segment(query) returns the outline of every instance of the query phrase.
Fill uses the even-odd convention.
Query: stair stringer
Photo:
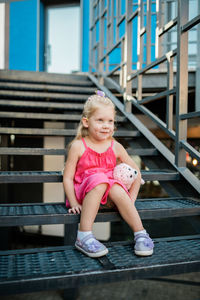
[[[178,167],[175,163],[175,156],[169,151],[167,147],[162,144],[159,140],[141,121],[135,116],[131,113],[125,111],[124,109],[124,105],[111,93],[109,89],[99,83],[95,76],[89,73],[88,74],[89,79],[101,90],[104,91],[106,95],[110,98],[122,114],[139,130],[156,149],[170,162],[173,166],[187,181],[199,194],[200,192],[200,181],[188,168],[184,167]]]

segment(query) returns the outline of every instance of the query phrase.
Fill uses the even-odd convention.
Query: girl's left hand
[[[79,215],[81,212],[82,206],[80,205],[76,205],[78,206],[75,206],[69,209],[68,211],[71,215],[71,213],[76,214],[78,213]]]

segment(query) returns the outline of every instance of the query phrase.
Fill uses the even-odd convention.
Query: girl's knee
[[[103,194],[106,190],[108,185],[106,184],[108,183],[103,183],[99,184],[95,187],[93,189],[94,191],[99,192],[103,192]]]
[[[111,188],[109,192],[109,196],[112,197],[121,197],[122,195],[126,196],[126,195],[128,196],[127,192],[126,192],[122,186],[118,184],[114,184]]]

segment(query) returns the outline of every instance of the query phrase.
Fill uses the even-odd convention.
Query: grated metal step
[[[94,87],[94,83],[89,80],[87,75],[83,74],[58,74],[42,72],[21,71],[7,70],[0,70],[0,82],[15,83],[39,84],[43,84],[65,86],[73,86]]]
[[[0,155],[66,155],[67,151],[66,149],[55,149],[45,148],[25,148],[7,147],[1,147],[0,150]]]
[[[82,74],[78,73],[70,74],[61,74],[42,72],[23,71],[7,70],[0,70],[0,81],[5,82],[11,82],[39,84],[48,84],[46,83],[53,85],[70,85],[70,83],[75,83],[79,82],[84,84],[87,85],[87,83],[95,85],[88,79],[88,75],[84,73]]]
[[[86,95],[84,94],[78,95],[80,94],[72,94],[64,93],[66,94],[61,93],[45,92],[39,92],[33,91],[35,92],[21,91],[14,91],[0,90],[0,98],[3,99],[17,99],[21,100],[25,99],[26,101],[33,100],[34,98],[35,101],[42,100],[47,101],[58,100],[63,102],[68,101],[74,102],[78,101],[80,102],[84,102],[87,100],[88,96],[86,93]]]
[[[50,135],[69,136],[75,136],[75,135],[77,131],[76,129],[54,129],[34,128],[24,128],[4,127],[0,127],[0,134],[4,134],[25,135],[41,135],[45,136]],[[137,137],[141,135],[139,131],[135,130],[120,130],[114,133],[114,137],[125,137],[123,138],[130,137]]]
[[[52,224],[66,224],[79,223],[80,219],[79,215],[68,214],[68,210],[65,205],[65,203],[24,203],[22,204],[0,204],[0,226],[4,227],[7,226],[37,225]],[[165,198],[147,199],[143,200],[139,199],[136,202],[136,207],[142,219],[153,219],[188,216],[196,215],[200,215],[200,202],[192,198],[180,197],[175,197],[173,198]],[[102,207],[97,216],[95,222],[110,222],[119,221],[122,219],[116,210],[106,209]]]
[[[4,251],[0,252],[0,294],[9,294],[23,292],[39,291],[39,290],[75,288],[81,285],[86,285],[122,281],[134,279],[140,279],[177,274],[187,272],[200,271],[200,236],[192,237],[168,238],[156,240],[154,254],[150,257],[138,257],[134,255],[132,242],[120,242],[107,244],[109,251],[108,256],[97,259],[88,258],[77,250],[72,246],[67,246],[50,248],[18,250]]]
[[[1,171],[0,174],[0,183],[25,183],[30,182],[28,183],[52,182],[62,182],[63,178],[62,173],[61,171]],[[169,170],[152,170],[150,171],[143,171],[141,172],[142,176],[145,181],[165,181],[178,180],[180,177],[179,173],[175,171]]]
[[[0,155],[66,155],[67,151],[66,149],[62,149],[38,148],[26,148],[6,147],[1,147],[0,150]],[[154,156],[158,155],[158,151],[154,148],[144,149],[138,148],[140,149],[133,149],[135,150],[129,149],[131,150],[127,149],[127,151],[130,155],[149,156]]]
[[[62,112],[58,114],[52,113],[42,113],[20,112],[13,112],[1,111],[0,114],[0,118],[13,119],[23,119],[44,120],[59,120],[67,122],[70,121],[79,122],[81,118],[82,115],[80,114],[67,114]],[[117,116],[116,118],[116,122],[118,123],[122,123],[126,121],[126,118],[122,116]]]
[[[21,119],[44,120],[63,121],[68,122],[68,121],[72,122],[72,121],[76,122],[80,121],[81,117],[81,114],[63,114],[62,112],[60,113],[54,114],[56,113],[46,113],[22,112],[13,112],[1,111],[0,114],[0,118],[9,119]]]
[[[37,84],[14,82],[1,82],[0,80],[0,89],[2,90],[27,91],[31,91],[36,92],[34,91],[47,92],[65,93],[84,94],[89,94],[95,93],[96,88],[94,87],[87,87],[82,86],[82,82],[79,87],[77,82],[77,87],[71,86],[56,85],[44,84],[35,83]]]
[[[68,110],[66,109],[73,110],[83,110],[83,104],[81,103],[62,103],[54,102],[48,103],[50,102],[33,101],[29,101],[11,100],[4,100],[0,99],[0,106],[8,107],[25,108],[42,108],[60,109],[64,110],[62,109]]]

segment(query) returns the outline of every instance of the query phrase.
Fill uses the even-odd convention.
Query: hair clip
[[[100,96],[105,97],[105,93],[103,91],[99,90],[97,90],[96,93],[99,97]]]

